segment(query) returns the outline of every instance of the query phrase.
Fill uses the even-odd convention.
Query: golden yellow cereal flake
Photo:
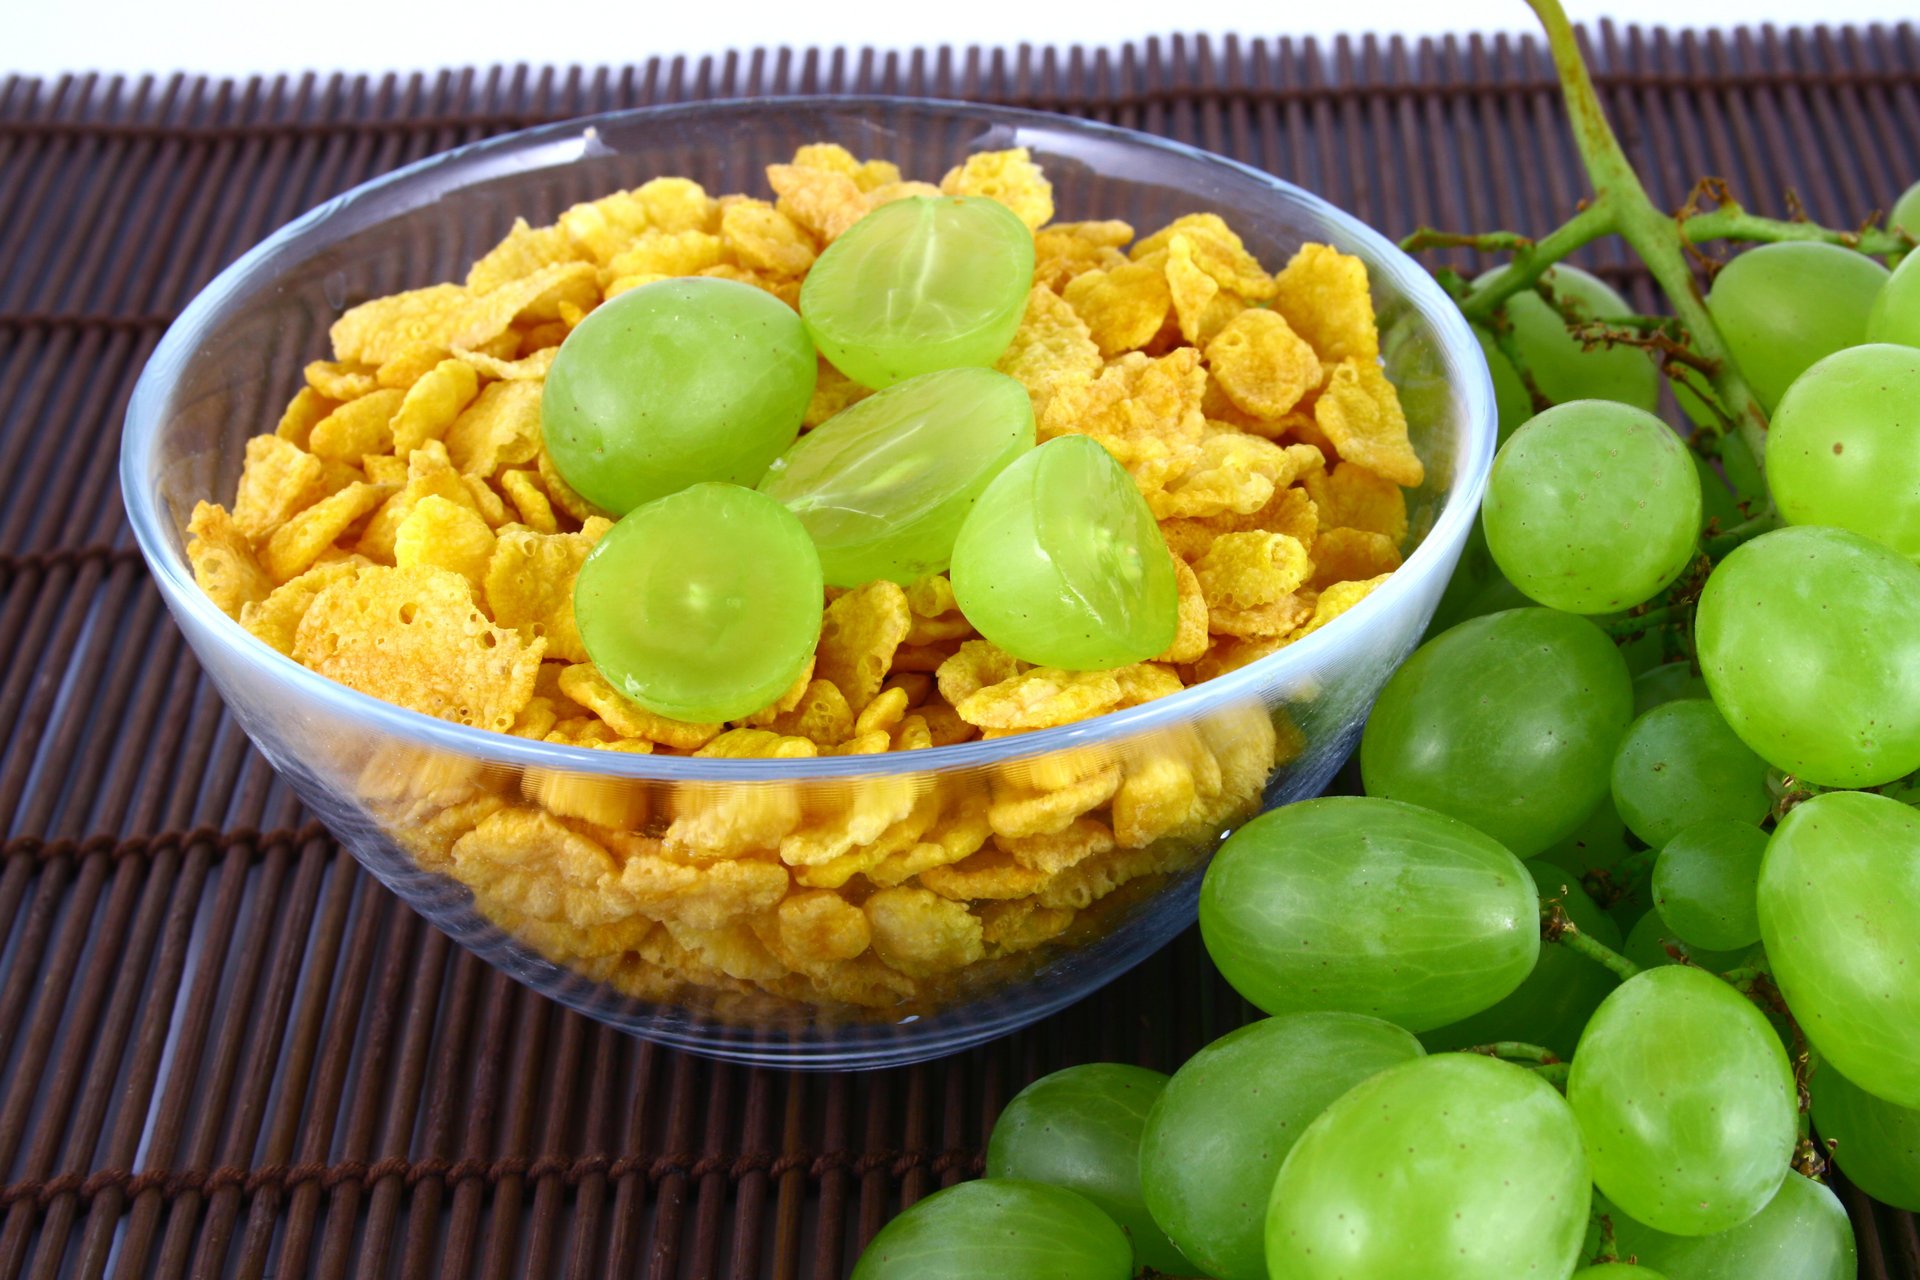
[[[1006,205],[1031,229],[1036,230],[1052,220],[1054,208],[1052,186],[1039,166],[1033,162],[1028,148],[1015,148],[1009,150],[975,153],[943,176],[939,189],[946,194],[989,198]]]

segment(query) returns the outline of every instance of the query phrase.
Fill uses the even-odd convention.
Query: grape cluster
[[[1856,1273],[1851,1225],[1822,1177],[1829,1158],[1874,1197],[1920,1211],[1920,468],[1920,252],[1893,269],[1833,243],[1752,249],[1721,271],[1706,305],[1738,371],[1771,418],[1761,486],[1699,458],[1649,410],[1659,387],[1634,351],[1591,351],[1535,293],[1483,338],[1510,421],[1490,478],[1481,542],[1468,549],[1432,635],[1385,686],[1361,739],[1362,796],[1313,800],[1255,818],[1224,843],[1199,900],[1202,938],[1223,977],[1269,1017],[1208,1045],[1171,1076],[1101,1063],[1045,1076],[1009,1103],[989,1142],[986,1181],[935,1193],[880,1231],[854,1277],[1065,1276],[1120,1280],[1137,1270],[1225,1279],[1849,1280]],[[1548,283],[1596,320],[1625,317],[1625,304],[1598,282],[1560,266]],[[1920,185],[1892,215],[1920,222]],[[1560,403],[1532,414],[1536,392]]]

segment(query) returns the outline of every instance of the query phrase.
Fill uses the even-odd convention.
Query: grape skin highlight
[[[1610,772],[1613,804],[1632,832],[1651,847],[1659,848],[1688,826],[1713,818],[1759,824],[1773,803],[1766,782],[1766,763],[1741,741],[1707,699],[1679,699],[1654,708],[1634,721],[1618,746]]]
[[[1771,420],[1766,447],[1768,478],[1780,513],[1792,524],[1838,526],[1869,537],[1912,559],[1920,560],[1920,411],[1920,328],[1918,324],[1913,347],[1880,343],[1849,348],[1818,362],[1791,385]],[[1920,295],[1920,274],[1911,276]],[[1907,261],[1920,262],[1920,252]]]

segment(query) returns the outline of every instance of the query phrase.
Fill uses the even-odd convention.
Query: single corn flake
[[[329,336],[337,359],[377,365],[416,345],[450,346],[472,303],[472,294],[461,285],[441,284],[371,300],[345,312],[331,327]]]
[[[499,474],[499,486],[513,506],[521,524],[539,533],[553,534],[559,532],[558,522],[552,506],[535,472],[524,469],[510,469]]]
[[[941,697],[949,704],[956,707],[965,699],[984,688],[1002,683],[1030,669],[1031,665],[1003,651],[988,640],[968,640],[936,670],[936,680]]]
[[[1254,301],[1264,301],[1274,296],[1275,284],[1241,239],[1218,214],[1198,213],[1183,216],[1133,246],[1130,252],[1135,259],[1143,259],[1164,249],[1171,250],[1176,239],[1188,241],[1190,257],[1196,266],[1215,280],[1221,289]]]
[[[546,639],[548,656],[570,662],[586,662],[589,656],[574,620],[574,580],[608,524],[597,520],[579,533],[542,533],[531,530],[508,530],[497,537],[479,582],[495,622],[519,632],[523,640]]]
[[[817,675],[837,685],[856,717],[879,691],[892,662],[893,655],[912,627],[912,617],[905,592],[897,583],[879,579],[840,596],[826,607],[817,654]]]
[[[368,482],[399,487],[409,480],[409,469],[405,458],[382,454],[365,456],[361,461],[361,468]]]
[[[505,381],[490,383],[447,429],[445,440],[450,461],[460,471],[486,480],[502,467],[518,466],[534,461],[542,445],[540,408],[542,383]]]
[[[869,212],[869,198],[849,175],[817,168],[777,164],[768,166],[767,173],[769,184],[778,196],[775,208],[823,242],[831,242]]]
[[[572,206],[561,215],[555,224],[584,255],[601,264],[607,263],[648,227],[650,221],[646,206],[635,191],[614,192],[597,200]]]
[[[1114,847],[1114,833],[1106,823],[1091,817],[1078,817],[1063,829],[1052,833],[1020,837],[1002,835],[995,837],[997,845],[1022,865],[1051,876]]]
[[[358,521],[384,503],[394,491],[391,486],[356,482],[309,507],[275,530],[267,540],[262,558],[265,568],[275,583],[286,582],[309,568]]]
[[[521,779],[521,791],[527,800],[559,816],[579,819],[613,831],[636,831],[647,821],[649,802],[645,785],[632,779],[602,777],[528,767]],[[536,696],[523,711],[515,735],[543,738],[555,722],[552,702]],[[547,727],[535,734],[527,713],[536,711]]]
[[[1112,673],[1120,687],[1121,695],[1114,709],[1125,709],[1181,692],[1184,686],[1177,672],[1170,667],[1158,662],[1141,662],[1113,669]]]
[[[1087,325],[1069,303],[1042,284],[1032,289],[1021,324],[995,368],[1021,382],[1029,391],[1037,417],[1043,414],[1056,384],[1061,378],[1076,375],[1091,379],[1102,367],[1101,352]]]
[[[803,276],[813,264],[816,252],[812,238],[797,223],[765,201],[744,200],[726,206],[721,218],[721,239],[724,247],[739,263],[752,269],[783,277]]]
[[[1129,224],[1118,221],[1057,223],[1041,228],[1035,235],[1036,265],[1034,283],[1058,293],[1074,278],[1091,270],[1109,270],[1126,262],[1126,255],[1119,250],[1132,239],[1133,229]]]
[[[584,260],[588,255],[562,225],[556,225],[534,229],[522,218],[516,218],[508,235],[470,268],[465,282],[468,289],[479,295],[505,284],[519,280],[555,265]]]
[[[789,736],[764,728],[740,727],[726,730],[693,752],[696,757],[727,759],[780,759],[813,758],[819,754],[816,744],[803,737]]]
[[[1322,377],[1321,365],[1312,347],[1294,332],[1284,317],[1272,310],[1254,308],[1241,311],[1216,334],[1205,348],[1210,372],[1234,405],[1262,419],[1277,420],[1295,407],[1308,392],[1318,386]]]
[[[855,958],[869,949],[872,931],[861,908],[831,891],[803,889],[791,894],[779,903],[773,914],[773,933],[783,957],[790,958],[795,968],[807,971]]]
[[[304,450],[309,445],[312,428],[338,408],[338,402],[332,400],[309,387],[302,387],[288,404],[276,426],[274,434]]]
[[[552,345],[543,346],[518,359],[507,359],[482,350],[463,346],[456,346],[452,354],[461,362],[477,372],[495,380],[540,382],[549,375],[559,353],[559,346],[557,342]]]
[[[1378,332],[1364,261],[1323,244],[1305,244],[1276,277],[1272,305],[1312,347],[1326,365],[1333,365],[1348,360],[1375,361],[1379,354]]]
[[[618,254],[601,274],[603,280],[645,275],[664,277],[692,276],[724,262],[725,256],[721,237],[698,230],[669,231],[651,229],[642,234],[631,247]]]
[[[480,587],[496,547],[495,533],[473,509],[437,496],[428,496],[415,505],[397,531],[395,539],[395,561],[398,568],[433,567],[460,574],[474,587]]]
[[[646,739],[661,745],[685,751],[697,750],[718,735],[724,726],[676,721],[647,710],[623,696],[589,663],[581,662],[567,668],[559,677],[560,688],[570,698],[592,711],[623,736]]]
[[[1233,320],[1247,309],[1248,304],[1242,295],[1221,287],[1219,282],[1196,262],[1192,238],[1184,234],[1176,234],[1168,244],[1166,266],[1167,281],[1180,336],[1188,344],[1204,348]]]
[[[1111,804],[1112,826],[1115,844],[1122,848],[1142,848],[1186,826],[1194,816],[1198,793],[1191,766],[1174,754],[1155,752],[1143,760],[1131,762]]]
[[[1314,420],[1344,461],[1355,462],[1391,482],[1408,488],[1421,485],[1425,470],[1410,441],[1407,421],[1395,388],[1375,362],[1349,358],[1334,369],[1327,385],[1314,404]]]
[[[1197,575],[1185,560],[1176,555],[1173,560],[1178,590],[1178,608],[1175,640],[1159,657],[1160,661],[1183,664],[1194,662],[1206,652],[1209,642],[1208,605]]]
[[[1267,507],[1276,492],[1285,489],[1308,471],[1318,469],[1322,461],[1317,451],[1301,446],[1282,446],[1261,437],[1234,430],[1218,430],[1209,423],[1209,433],[1185,459],[1185,469],[1162,488],[1147,493],[1150,508],[1159,520],[1193,517],[1248,516]]]
[[[1057,726],[1086,719],[1111,709],[1121,700],[1121,687],[1112,673],[1103,671],[1079,672],[1037,667],[976,691],[955,704],[955,708],[964,719],[980,728],[1030,730]]]
[[[314,426],[309,437],[309,450],[318,457],[346,463],[357,463],[364,455],[385,453],[393,449],[392,418],[404,401],[406,393],[395,389],[380,389],[344,403],[326,418]]]
[[[1242,608],[1221,605],[1210,609],[1209,626],[1214,634],[1250,638],[1275,638],[1287,636],[1310,619],[1313,611],[1312,591],[1303,591],[1268,603]]]
[[[1319,593],[1312,618],[1294,635],[1296,639],[1316,631],[1350,609],[1385,582],[1390,575],[1384,573],[1374,578],[1365,580],[1350,580],[1331,584]]]
[[[1144,346],[1159,334],[1173,304],[1162,258],[1156,257],[1141,261],[1124,262],[1109,269],[1090,270],[1074,277],[1064,287],[1063,296],[1083,321],[1103,356],[1112,357]]]
[[[189,537],[187,552],[198,584],[221,610],[236,619],[245,607],[267,599],[275,585],[256,557],[250,542],[233,518],[222,506],[198,501],[187,525]]]
[[[996,780],[987,818],[997,840],[1054,834],[1066,830],[1076,820],[1109,801],[1123,780],[1123,768],[1118,762],[1110,762],[1063,785],[1037,787],[1010,780]]]
[[[1195,676],[1201,680],[1210,680],[1239,669],[1271,654],[1290,642],[1290,637],[1277,635],[1244,638],[1233,636],[1223,636],[1217,639],[1206,655],[1194,664]]]
[[[1342,528],[1322,529],[1314,544],[1314,569],[1312,585],[1321,591],[1338,582],[1369,580],[1389,573],[1400,566],[1402,560],[1396,545],[1384,535],[1364,530]]]
[[[303,374],[309,387],[321,395],[338,402],[346,402],[368,394],[379,385],[374,369],[356,362],[313,361],[304,367]]]
[[[1047,873],[1025,866],[999,848],[986,848],[958,862],[927,868],[918,875],[919,884],[943,897],[959,901],[1015,899],[1029,897],[1049,879]]]
[[[1013,955],[1031,951],[1060,936],[1072,923],[1076,913],[1069,909],[1043,907],[1033,898],[981,904],[978,913],[982,921],[982,937],[989,955]]]
[[[902,887],[880,889],[862,904],[870,926],[872,950],[889,966],[913,977],[931,977],[965,967],[984,956],[980,922],[965,906],[921,888]]]
[[[328,493],[325,469],[320,460],[279,435],[261,435],[248,440],[232,513],[233,521],[249,539],[258,541]]]
[[[1404,542],[1408,531],[1408,516],[1404,491],[1396,484],[1354,462],[1342,462],[1333,468],[1305,476],[1304,484],[1317,509],[1319,519],[1325,526],[1363,530],[1383,535],[1396,546]]]
[[[405,348],[382,363],[377,370],[376,379],[381,387],[404,390],[408,390],[452,354],[449,350],[428,344],[419,344]]]
[[[949,195],[984,197],[998,201],[1013,211],[1033,231],[1052,220],[1054,205],[1051,184],[1026,147],[1007,150],[975,153],[945,175],[940,184],[941,191]]]
[[[749,857],[718,860],[696,866],[669,858],[662,853],[630,849],[620,875],[620,886],[634,901],[638,912],[663,922],[710,930],[718,929],[738,918],[774,908],[786,894],[791,882],[786,868],[775,862]]]
[[[1193,568],[1210,609],[1229,608],[1247,609],[1280,601],[1307,582],[1315,567],[1301,543],[1288,535],[1266,532],[1235,532],[1218,537]]]
[[[495,811],[454,844],[452,854],[456,876],[492,899],[536,920],[560,921],[582,929],[614,924],[634,914],[634,904],[619,886],[619,869],[607,849],[540,809],[508,808]]]
[[[462,360],[449,358],[440,362],[407,389],[391,420],[392,449],[397,456],[405,457],[421,447],[430,439],[440,439],[479,392],[479,378],[472,366]]]
[[[465,578],[431,566],[405,569],[370,566],[322,590],[305,613],[296,634],[293,657],[305,665],[352,688],[432,716],[497,731],[508,730],[532,694],[545,642],[524,643],[516,632],[493,625],[477,608]]]

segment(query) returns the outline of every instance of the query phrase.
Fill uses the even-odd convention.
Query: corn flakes
[[[1320,362],[1311,346],[1291,329],[1284,317],[1274,310],[1246,309],[1226,323],[1205,346],[1210,373],[1234,405],[1256,417],[1275,421],[1293,409],[1323,379]]]
[[[1017,148],[1003,151],[974,153],[944,176],[939,189],[946,194],[989,198],[1007,206],[1033,231],[1051,221],[1054,210],[1052,187],[1039,166],[1033,163],[1028,148]]]

